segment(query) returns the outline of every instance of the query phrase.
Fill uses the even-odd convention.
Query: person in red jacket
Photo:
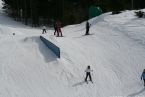
[[[61,36],[62,38],[63,34],[62,36],[61,26],[61,22],[59,20],[57,23],[57,30],[58,34],[57,32],[57,37]]]

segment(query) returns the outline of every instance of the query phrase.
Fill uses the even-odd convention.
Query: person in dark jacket
[[[86,34],[84,35],[89,35],[89,33],[90,25],[88,21],[86,23]]]
[[[46,33],[46,26],[43,26],[42,29],[42,34]]]
[[[93,81],[92,80],[91,73],[93,70],[92,71],[89,65],[85,71],[86,73],[85,81],[87,82],[88,76],[89,78],[89,79],[92,83]]]
[[[143,78],[144,82],[144,87],[145,85],[145,68],[141,76],[141,81]]]
[[[57,32],[58,34],[57,27],[57,23],[54,23],[54,28],[55,32],[54,30],[54,34],[55,36]]]

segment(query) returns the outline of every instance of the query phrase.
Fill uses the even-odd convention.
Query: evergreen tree
[[[40,24],[38,23],[45,24],[49,24],[52,19],[55,20],[60,20],[64,25],[67,24],[78,23],[88,19],[88,15],[89,7],[92,5],[96,5],[102,8],[103,10],[103,12],[111,11],[115,11],[115,12],[128,9],[132,9],[132,5],[134,9],[138,9],[143,8],[145,7],[145,0],[7,0],[3,0],[5,4],[4,3],[4,8],[6,8],[8,13],[9,14],[16,20],[24,22],[26,24],[27,24],[29,19],[32,23],[32,26],[37,26]],[[133,3],[131,2],[133,1]]]

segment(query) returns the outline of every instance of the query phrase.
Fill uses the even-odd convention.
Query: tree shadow
[[[83,81],[80,81],[82,82],[79,82],[73,85],[73,87],[80,86],[78,85],[82,85],[87,82]]]
[[[128,95],[127,97],[134,97],[144,92],[145,90],[145,88],[144,88],[138,92]]]

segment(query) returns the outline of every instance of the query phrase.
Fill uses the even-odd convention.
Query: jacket
[[[86,29],[89,29],[90,27],[90,25],[88,21],[86,24]]]
[[[91,73],[93,70],[87,68],[85,71],[87,73]]]
[[[46,26],[42,26],[44,27],[41,29],[46,30]]]
[[[141,76],[141,79],[145,80],[145,72],[143,72]]]

